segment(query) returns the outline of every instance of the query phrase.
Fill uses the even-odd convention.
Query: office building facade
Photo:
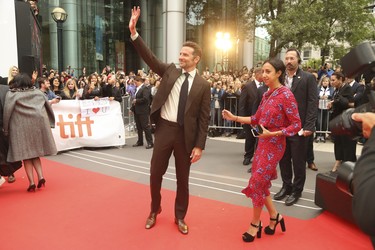
[[[223,70],[235,69],[244,66],[253,67],[253,44],[238,38],[238,31],[236,26],[235,13],[231,13],[233,8],[229,8],[229,0],[212,0],[202,1],[202,5],[210,5],[216,8],[221,14],[200,19],[193,10],[190,1],[186,0],[76,0],[38,0],[39,11],[38,18],[40,22],[42,31],[42,54],[43,62],[49,68],[57,68],[58,60],[57,30],[56,23],[52,18],[51,13],[55,7],[62,7],[68,14],[67,20],[63,24],[63,67],[71,66],[75,71],[75,76],[81,74],[84,66],[87,73],[100,71],[108,64],[113,70],[136,71],[143,68],[147,71],[148,67],[139,57],[131,44],[128,24],[131,14],[131,7],[139,5],[141,9],[141,15],[137,30],[152,50],[162,61],[178,63],[178,56],[182,43],[187,40],[195,41],[202,46],[204,55],[199,66],[201,70],[208,68],[212,71],[218,63],[226,64]],[[215,34],[219,31],[227,32],[231,34],[232,48],[228,51],[223,51],[214,46],[215,42]]]

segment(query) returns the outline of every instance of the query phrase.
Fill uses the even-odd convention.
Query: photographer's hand
[[[362,127],[363,135],[365,138],[369,138],[371,134],[371,131],[375,124],[375,113],[367,112],[365,113],[353,113],[352,115],[352,119],[358,122],[362,122]]]

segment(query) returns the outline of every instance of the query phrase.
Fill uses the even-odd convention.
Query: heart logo
[[[100,110],[100,108],[94,108],[91,110],[95,113],[98,113]]]

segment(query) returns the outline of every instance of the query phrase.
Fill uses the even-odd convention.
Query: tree
[[[202,22],[207,18],[215,18],[219,21],[223,18],[222,13],[223,13],[222,6],[223,1],[232,8],[236,7],[237,20],[236,22],[238,33],[249,40],[253,40],[252,34],[255,27],[264,27],[270,35],[270,57],[276,56],[283,49],[291,45],[301,50],[305,44],[309,43],[322,49],[322,56],[327,55],[336,47],[341,47],[345,43],[352,47],[365,40],[374,39],[375,18],[364,8],[373,3],[373,0],[328,0],[225,0],[208,0],[204,1],[198,0],[187,0],[188,8],[195,13],[196,17],[201,18]]]
[[[321,48],[323,56],[329,53],[333,47],[338,46],[345,42],[351,46],[355,46],[362,41],[370,39],[373,34],[374,26],[374,16],[365,11],[364,7],[369,6],[372,0],[357,0],[354,5],[352,0],[261,0],[257,2],[258,6],[254,8],[257,17],[266,20],[264,25],[271,37],[270,42],[271,48],[270,57],[277,55],[281,49],[291,45],[300,49],[307,43],[317,46]],[[262,25],[257,22],[257,26]]]

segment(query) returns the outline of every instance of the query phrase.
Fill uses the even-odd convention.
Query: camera
[[[341,63],[344,73],[348,77],[354,77],[360,74],[365,73],[375,76],[375,42],[364,42],[353,49],[341,59]],[[353,113],[375,112],[375,91],[371,90],[369,96],[369,102],[360,106],[356,108],[351,108],[346,110],[340,115],[331,120],[329,124],[329,128],[333,135],[348,135],[354,139],[360,137],[362,134],[362,123],[354,121],[351,117]]]
[[[360,106],[356,108],[351,108],[346,110],[340,115],[336,117],[330,121],[329,126],[330,130],[333,135],[348,135],[354,139],[358,139],[362,134],[362,125],[360,122],[354,121],[351,117],[353,113],[375,112],[375,92],[373,89],[369,95],[369,102]]]
[[[355,166],[355,162],[343,162],[340,167],[340,169],[337,176],[336,182],[336,186],[342,191],[347,194],[351,196],[353,196],[353,190],[354,192],[353,183],[353,174]]]

